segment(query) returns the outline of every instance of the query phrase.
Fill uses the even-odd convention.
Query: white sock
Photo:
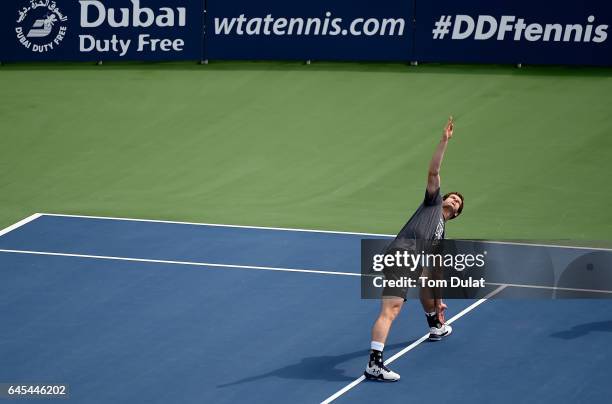
[[[375,341],[371,341],[371,349],[374,350],[380,351],[382,352],[384,348],[384,343],[379,342]]]

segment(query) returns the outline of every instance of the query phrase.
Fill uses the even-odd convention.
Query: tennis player
[[[445,232],[445,223],[461,214],[464,205],[463,196],[458,192],[453,192],[440,196],[440,168],[449,140],[453,137],[454,122],[451,116],[444,128],[441,139],[430,162],[425,197],[423,202],[402,229],[388,248],[387,253],[395,251],[414,251],[417,240],[433,241],[443,239]],[[396,288],[384,287],[382,295],[382,304],[380,313],[372,329],[371,353],[364,375],[368,379],[384,381],[399,381],[400,375],[385,367],[383,359],[383,352],[385,343],[392,324],[399,313],[406,299],[408,288]],[[425,312],[429,328],[429,340],[438,341],[451,334],[452,330],[451,326],[445,323],[445,311],[447,307],[441,298],[434,298],[435,294],[421,288],[420,299]],[[385,271],[385,279],[393,278],[398,276],[398,271]]]

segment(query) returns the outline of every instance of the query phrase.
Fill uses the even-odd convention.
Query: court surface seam
[[[497,288],[484,297],[480,299],[461,311],[446,322],[450,324],[457,320],[483,303],[506,288],[506,285],[502,285]],[[330,403],[338,398],[365,380],[365,376],[362,375],[346,386],[321,402],[321,404],[326,404]],[[429,337],[429,333],[423,336],[406,347],[385,361],[384,364],[387,365],[393,362],[419,345]]]

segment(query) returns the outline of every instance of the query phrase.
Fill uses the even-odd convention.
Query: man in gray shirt
[[[425,197],[423,202],[402,229],[390,245],[387,252],[402,251],[415,252],[417,241],[433,242],[444,238],[446,222],[457,217],[463,211],[463,196],[457,192],[453,192],[440,196],[440,177],[439,172],[447,145],[453,134],[454,124],[451,116],[444,128],[442,138],[439,143],[430,162]],[[396,381],[400,379],[400,375],[390,370],[384,365],[383,356],[384,345],[393,322],[400,312],[408,291],[408,288],[387,288],[383,290],[382,308],[372,330],[371,354],[364,374],[367,379],[386,381]],[[436,299],[422,289],[420,299],[425,312],[430,331],[429,340],[438,341],[451,334],[452,328],[445,321],[444,313],[446,306],[441,299]],[[392,279],[400,274],[396,271],[385,271],[385,279]]]

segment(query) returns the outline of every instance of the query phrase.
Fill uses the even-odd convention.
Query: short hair
[[[462,194],[458,192],[454,191],[452,192],[447,193],[443,196],[443,200],[447,199],[450,196],[454,194],[454,195],[458,196],[461,200],[461,204],[457,212],[457,216],[460,215],[463,209],[464,205],[464,198]]]

